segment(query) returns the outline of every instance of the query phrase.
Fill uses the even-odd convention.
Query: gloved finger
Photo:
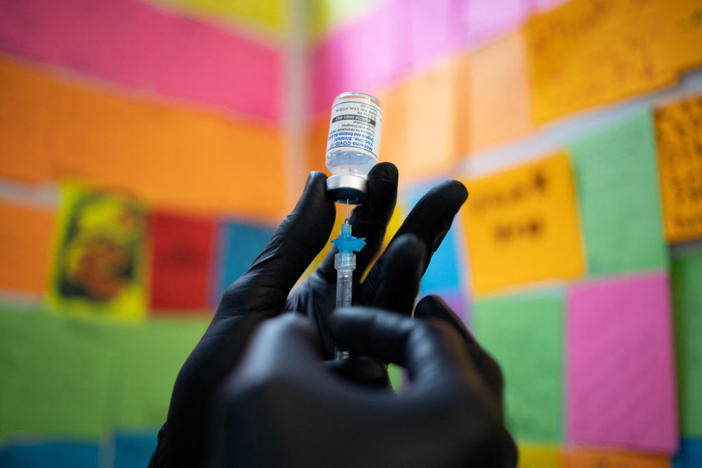
[[[262,378],[284,375],[297,376],[301,374],[317,372],[323,374],[318,365],[322,355],[321,345],[318,334],[313,324],[309,319],[297,314],[284,314],[262,323],[253,335],[248,348],[237,370],[235,379],[246,380],[257,382]]]
[[[467,372],[473,368],[463,348],[463,344],[457,333],[451,328],[439,322],[416,321],[400,315],[374,308],[364,307],[349,307],[335,310],[329,318],[330,331],[340,345],[355,354],[377,358],[385,362],[392,362],[402,365],[409,371],[413,384],[425,385],[432,388],[443,385],[447,385],[447,381],[465,377]]]
[[[348,382],[368,388],[379,388],[390,389],[390,381],[386,365],[379,361],[371,358],[363,357],[352,357],[348,359],[323,361],[322,366],[333,374]]]
[[[393,212],[397,198],[398,171],[394,164],[387,162],[383,162],[375,165],[368,174],[368,197],[366,202],[356,207],[351,215],[350,220],[354,237],[365,238],[366,245],[357,255],[357,264],[354,279],[357,283],[370,263],[375,257],[381,248],[387,225]],[[336,273],[334,267],[334,256],[337,252],[335,246],[320,264],[318,271],[322,276],[330,282],[334,282]]]
[[[478,371],[497,397],[501,399],[503,394],[503,376],[500,368],[496,361],[484,350],[458,317],[440,297],[435,295],[430,295],[423,298],[417,305],[415,309],[415,317],[419,319],[436,319],[444,321],[455,329],[463,339],[465,343],[467,351],[475,363]]]
[[[320,172],[312,172],[308,178],[304,191],[290,215],[283,221],[262,253],[258,256],[245,274],[232,284],[223,298],[225,304],[237,306],[240,299],[240,292],[247,296],[247,309],[252,311],[261,310],[282,310],[290,290],[314,258],[326,244],[334,223],[335,213],[333,202],[326,194],[326,176]]]
[[[455,215],[467,198],[468,192],[463,184],[454,180],[448,180],[431,189],[428,193],[424,195],[411,211],[392,240],[390,245],[403,234],[411,233],[418,237],[427,247],[424,264],[424,270],[428,266],[432,256],[441,243],[450,228]],[[371,304],[383,280],[383,265],[386,259],[384,254],[378,260],[366,279],[362,293],[361,302],[365,304]]]
[[[421,278],[425,269],[424,264],[426,256],[426,247],[414,234],[405,234],[396,239],[384,254],[385,260],[383,264],[382,281],[371,305],[383,309],[398,312],[407,316],[411,315],[416,297],[419,291]]]

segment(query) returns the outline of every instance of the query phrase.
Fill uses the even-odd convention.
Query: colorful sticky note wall
[[[465,181],[471,200],[466,206],[462,215],[463,229],[468,247],[473,287],[476,293],[482,294],[525,283],[548,280],[576,278],[583,274],[584,267],[574,187],[570,164],[564,153],[555,155],[512,169],[480,179]]]
[[[661,226],[661,208],[656,171],[655,139],[651,115],[648,110],[635,112],[605,129],[596,130],[569,145],[574,167],[583,229],[588,271],[589,275],[596,275],[645,270],[664,269],[667,263],[667,254]]]
[[[700,436],[699,313],[702,299],[698,250],[676,247],[670,260],[666,244],[700,239],[700,73],[680,74],[702,63],[702,3],[698,0],[631,2],[627,0],[416,0],[310,1],[305,12],[294,12],[286,1],[136,0],[68,0],[57,6],[47,0],[0,3],[0,267],[0,320],[16,337],[0,343],[0,365],[16,386],[0,389],[0,437],[10,437],[0,452],[0,465],[61,465],[65,453],[74,453],[74,466],[102,465],[145,465],[164,417],[175,373],[202,332],[218,298],[264,248],[297,185],[291,167],[323,168],[329,104],[337,93],[356,89],[380,96],[385,114],[380,158],[398,164],[401,183],[415,189],[440,176],[466,180],[471,197],[424,275],[420,295],[439,294],[474,330],[506,370],[507,422],[520,440],[521,466],[669,466],[669,457],[621,450],[673,453],[676,415],[669,325],[675,318],[679,429],[685,438],[673,466],[698,466]],[[100,192],[104,208],[84,216],[91,233],[120,234],[118,200],[132,200],[141,207],[145,230],[134,237],[132,299],[141,306],[65,297],[56,286],[67,277],[89,279],[79,287],[101,297],[114,286],[115,257],[100,257],[104,276],[84,275],[92,255],[65,245],[81,238],[67,228],[81,205],[61,198],[61,185],[75,181],[85,184],[73,201]],[[124,324],[74,320],[46,313],[39,300],[70,316],[139,316],[143,322]],[[417,195],[402,187],[386,243]],[[296,134],[303,124],[308,135],[306,161],[297,161]],[[80,361],[94,380],[82,382],[69,364]],[[638,94],[676,85],[665,99]],[[673,309],[666,305],[666,269],[670,268]],[[88,439],[84,458],[69,439]],[[617,366],[587,367],[592,361],[609,359]],[[18,312],[17,299],[40,308]],[[402,369],[391,369],[395,386],[401,386]],[[66,250],[80,268],[65,269]],[[543,281],[566,283],[545,293]],[[54,392],[46,401],[39,401],[41,388]],[[645,99],[645,106],[623,104],[628,99]],[[197,312],[202,319],[168,318]],[[47,438],[32,444],[16,436]]]
[[[563,438],[563,411],[564,299],[562,291],[555,290],[520,294],[476,301],[472,312],[473,328],[476,338],[499,363],[504,373],[505,387],[506,423],[517,440],[528,442],[560,443]]]
[[[658,149],[658,163],[666,238],[672,242],[684,241],[702,236],[702,95],[670,104],[655,111],[655,121]]]
[[[568,294],[567,331],[567,437],[574,443],[628,448],[672,454],[676,451],[678,434],[676,412],[675,377],[668,279],[664,272],[631,277],[602,280],[575,286]]]

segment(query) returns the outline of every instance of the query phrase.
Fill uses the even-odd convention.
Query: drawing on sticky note
[[[529,164],[481,179],[465,181],[471,195],[462,219],[468,247],[473,286],[478,294],[485,293],[520,284],[546,280],[575,278],[582,274],[584,266],[573,180],[569,162],[565,154],[557,154]]]
[[[99,317],[134,317],[143,315],[145,309],[142,276],[143,241],[145,228],[145,210],[139,202],[129,197],[112,195],[71,185],[65,185],[62,189],[62,199],[49,296],[49,301],[54,311],[76,315]]]
[[[658,160],[665,233],[668,240],[672,242],[683,241],[702,236],[702,95],[666,106],[655,111],[655,121],[658,150]]]

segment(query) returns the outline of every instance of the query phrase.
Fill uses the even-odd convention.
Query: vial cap
[[[334,200],[340,202],[347,202],[353,204],[363,203],[366,199],[367,193],[367,181],[364,177],[357,175],[333,175],[326,180],[327,191]]]

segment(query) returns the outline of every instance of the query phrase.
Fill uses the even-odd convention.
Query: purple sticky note
[[[669,288],[667,276],[663,273],[600,280],[573,287],[568,296],[567,335],[567,435],[570,442],[586,444],[631,448],[672,454],[677,448],[677,427],[674,364]]]

